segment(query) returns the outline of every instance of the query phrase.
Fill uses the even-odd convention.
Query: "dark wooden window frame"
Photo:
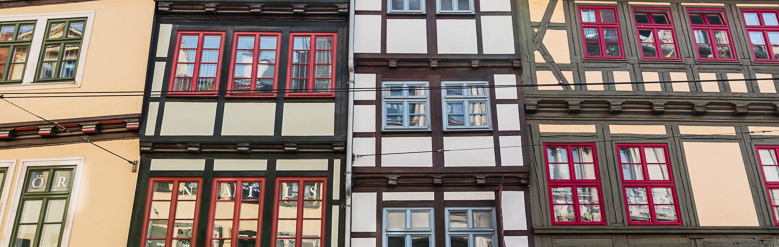
[[[4,61],[0,61],[4,67],[0,69],[0,83],[21,83],[24,77],[25,71],[29,62],[29,56],[32,46],[32,40],[34,35],[36,21],[16,21],[14,22],[6,22],[0,23],[1,27],[10,26],[14,26],[14,30],[13,35],[10,40],[4,41],[0,41],[0,49],[7,48],[8,50],[7,57]],[[20,28],[22,26],[27,26],[29,25],[33,26],[32,27],[30,38],[26,40],[19,40]],[[21,65],[21,77],[17,80],[10,79],[11,68],[15,65],[17,66]],[[13,61],[18,51],[17,49],[26,47],[26,53],[22,59],[22,61]]]
[[[281,177],[276,179],[276,191],[274,199],[274,220],[277,224],[272,231],[272,245],[276,246],[278,239],[290,239],[295,241],[295,247],[301,247],[303,240],[310,239],[314,239],[319,240],[320,245],[324,245],[326,237],[326,218],[328,210],[326,187],[327,189],[327,178],[323,177]],[[298,192],[297,199],[293,200],[297,202],[297,212],[295,220],[296,222],[296,233],[294,237],[287,237],[279,238],[278,234],[279,208],[281,201],[293,201],[291,200],[280,200],[281,196],[281,183],[290,183],[292,182],[298,183]],[[320,220],[320,237],[303,237],[303,227],[305,220]],[[319,218],[305,218],[303,209],[306,202],[313,202],[319,201],[322,205],[322,211]],[[303,193],[307,193],[305,186],[306,182],[321,183],[321,192],[320,199],[305,199]],[[293,220],[285,218],[281,220]]]
[[[84,32],[79,37],[75,38],[68,37],[67,32],[63,33],[63,38],[49,38],[51,34],[51,25],[54,23],[64,22],[66,31],[72,22],[82,22],[83,24],[82,29],[85,31],[87,27],[87,18],[70,18],[68,19],[51,19],[47,21],[45,36],[42,43],[40,57],[38,61],[37,68],[33,82],[45,82],[69,80],[74,80],[77,74],[81,55],[83,51],[83,44]],[[41,78],[41,76],[43,65],[46,61],[44,61],[46,54],[46,46],[59,45],[59,53],[56,61],[48,61],[49,62],[54,62],[53,74],[51,78]],[[72,76],[64,77],[60,77],[65,61],[65,57],[66,49],[68,45],[77,45],[78,49],[78,52],[75,56],[75,60],[66,60],[73,63],[73,67]]]
[[[774,167],[775,169],[779,169],[779,164],[766,164],[763,158],[760,154],[760,151],[767,150],[765,151],[773,152],[774,156],[779,155],[779,146],[756,146],[756,151],[758,164],[760,168],[760,172],[764,185],[766,189],[766,194],[770,208],[769,209],[772,213],[773,217],[773,221],[775,225],[779,225],[779,198],[774,197],[776,196],[771,193],[775,190],[779,192],[779,181],[769,181],[766,175],[766,170],[767,166]],[[779,193],[775,195],[779,197]],[[778,161],[773,163],[779,163]]]
[[[168,96],[217,96],[219,88],[220,82],[222,61],[224,52],[225,40],[225,32],[221,31],[178,31],[176,38],[175,49],[171,68],[171,72],[168,88]],[[211,36],[220,36],[220,44],[218,48],[214,49],[209,48],[209,49],[218,51],[217,59],[214,63],[216,67],[214,86],[214,90],[204,91],[192,90],[197,88],[198,80],[201,78],[199,74],[200,67],[202,60],[202,54],[204,42],[204,38],[206,35]],[[189,48],[181,48],[181,40],[184,35],[191,36],[198,35],[198,41],[196,49],[195,47],[196,57],[192,63],[194,65],[191,77],[179,77],[176,75],[179,63],[179,54],[181,49],[191,49]],[[188,91],[174,91],[175,81],[179,78],[191,78],[190,87]]]
[[[552,220],[552,225],[556,226],[570,225],[568,226],[589,225],[606,225],[606,217],[604,212],[602,190],[600,181],[600,177],[596,147],[594,143],[545,143],[543,146],[543,154],[546,173],[546,177],[548,184],[547,193],[549,193],[550,216]],[[595,175],[595,179],[576,179],[573,171],[575,171],[572,150],[573,147],[586,147],[591,148],[592,152]],[[576,190],[581,187],[596,188],[597,190],[599,201],[593,204],[586,204],[584,205],[599,206],[601,221],[586,221],[582,220],[580,209],[581,204]],[[572,203],[557,203],[557,205],[568,205],[573,206],[575,219],[569,222],[558,222],[554,216],[554,209],[555,205],[553,193],[554,188],[571,188]],[[551,147],[558,148],[566,148],[567,156],[568,159],[566,163],[554,163],[557,164],[567,164],[569,179],[565,180],[551,179],[550,170],[549,171],[550,163],[547,153],[547,148]]]
[[[65,204],[63,211],[59,231],[59,237],[56,243],[59,247],[61,243],[63,235],[68,218],[68,213],[70,205],[70,198],[76,171],[76,166],[48,166],[44,167],[28,167],[23,185],[17,185],[18,189],[22,191],[14,221],[13,228],[10,241],[9,246],[15,246],[20,243],[16,243],[20,224],[25,224],[20,222],[26,201],[32,199],[41,200],[40,212],[37,218],[35,236],[32,243],[29,244],[32,246],[37,246],[40,244],[43,227],[43,225],[47,225],[45,216],[47,216],[49,210],[48,203],[51,199],[65,199]],[[48,171],[47,178],[44,191],[40,192],[27,192],[27,185],[32,182],[31,177],[33,171]],[[54,183],[54,179],[55,171],[61,171],[64,170],[70,170],[70,178],[67,191],[50,191]],[[28,225],[32,224],[26,223]]]
[[[236,32],[233,34],[232,57],[230,64],[227,97],[275,97],[277,92],[279,78],[279,63],[281,43],[282,37],[280,32]],[[241,79],[250,79],[249,90],[239,90],[234,88],[236,78],[235,71],[237,64],[245,64],[251,66],[251,74],[249,78],[241,77]],[[259,58],[260,51],[269,51],[272,49],[261,49],[260,45],[263,37],[276,37],[275,57],[273,62],[260,63]],[[239,37],[254,37],[255,40],[253,49],[238,49],[238,43]],[[238,63],[237,52],[241,50],[254,52],[250,63]],[[258,76],[259,65],[270,65],[274,66],[273,74],[272,78]],[[257,84],[259,79],[273,79],[272,86],[269,92],[257,90]]]
[[[260,177],[256,178],[238,177],[232,178],[221,177],[213,179],[213,191],[211,201],[211,211],[209,215],[209,225],[208,229],[209,234],[207,243],[212,243],[219,240],[228,240],[232,243],[236,244],[241,240],[249,240],[254,239],[256,247],[260,247],[261,241],[263,207],[263,203],[265,188],[265,177]],[[213,235],[216,220],[232,220],[232,229],[231,236],[226,237],[216,238]],[[240,222],[243,220],[257,220],[256,233],[255,238],[247,237],[239,237]],[[224,218],[216,219],[216,206],[217,202],[233,202],[233,215],[230,219]],[[259,183],[259,192],[255,199],[243,199],[242,183]],[[230,200],[219,200],[218,196],[222,193],[219,189],[219,183],[235,183],[233,195],[234,199]],[[246,217],[241,214],[241,204],[248,201],[258,203],[258,213],[257,217]]]
[[[624,43],[623,45],[622,33],[619,21],[619,13],[616,6],[578,6],[577,10],[577,14],[580,24],[579,31],[581,35],[583,52],[584,58],[588,60],[625,60]],[[587,43],[596,43],[593,41],[587,41],[586,35],[584,31],[586,29],[596,29],[598,33],[598,43],[600,47],[600,56],[587,55]],[[616,30],[617,42],[606,42],[604,32],[605,29],[611,29]],[[591,10],[595,11],[596,22],[584,22],[582,11],[584,10]],[[614,22],[603,22],[600,13],[604,10],[611,10],[614,14]],[[608,56],[606,45],[607,44],[617,44],[620,52],[619,56]]]
[[[196,246],[198,218],[200,209],[202,190],[202,178],[196,177],[154,177],[149,179],[149,187],[147,193],[147,203],[145,207],[143,218],[143,229],[140,244],[140,246],[146,246],[147,240],[164,240],[166,246],[170,245],[173,240],[184,240],[189,239],[190,243],[190,246]],[[176,215],[176,209],[178,201],[178,190],[181,183],[197,183],[197,189],[194,200],[187,200],[190,201],[194,201],[196,206],[195,207],[193,215],[192,235],[188,238],[173,238],[174,222],[177,220]],[[160,201],[170,201],[170,210],[166,219],[167,225],[165,238],[156,238],[150,239],[148,235],[149,234],[151,207],[153,199],[155,184],[159,182],[168,182],[173,183],[173,186],[169,200],[157,200]],[[186,221],[191,219],[182,219]]]
[[[289,50],[287,76],[287,97],[334,97],[335,95],[336,71],[337,45],[337,33],[313,33],[291,32],[289,35]],[[294,39],[297,37],[309,37],[310,45],[308,49],[308,61],[305,63],[294,63],[294,51],[304,51],[299,49],[297,50],[294,47]],[[293,65],[308,65],[307,77],[293,77]],[[304,92],[296,92],[292,87],[293,79],[307,79],[307,86]],[[326,65],[330,66],[330,77],[316,77],[316,65]],[[320,37],[331,37],[331,47],[328,49],[318,49],[316,39]],[[330,63],[317,63],[317,51],[330,51]],[[327,78],[330,82],[330,88],[324,91],[317,91],[316,86],[316,80],[322,80]]]
[[[626,215],[629,225],[682,225],[680,214],[679,203],[674,182],[667,145],[663,144],[617,144],[615,148],[617,155],[617,162],[619,165],[620,177],[622,184],[622,191],[624,198],[625,209]],[[635,203],[631,205],[645,205],[648,206],[650,217],[650,222],[635,222],[631,220],[629,207],[630,209],[631,204],[628,199],[627,189],[634,188],[644,189],[647,202],[647,204]],[[675,214],[676,221],[670,222],[662,222],[658,221],[655,206],[673,206]],[[662,204],[658,205],[654,200],[654,195],[652,189],[657,188],[669,188],[672,193],[672,204]],[[645,148],[663,148],[665,163],[648,163],[645,153]],[[665,165],[668,176],[668,180],[650,180],[648,165]],[[637,163],[622,163],[622,157],[621,148],[638,148],[640,151],[639,155],[641,160]],[[627,165],[637,165],[641,167],[643,180],[626,180],[623,167]]]
[[[774,14],[775,17],[779,18],[779,10],[771,9],[741,9],[741,15],[744,21],[747,42],[748,42],[753,60],[757,63],[779,63],[779,57],[775,57],[772,49],[776,49],[779,50],[779,43],[772,44],[768,34],[769,32],[774,33],[779,33],[779,25],[773,26],[766,25],[763,15],[765,13],[769,13]],[[758,59],[755,53],[755,46],[765,46],[768,57],[767,59]],[[748,25],[746,19],[746,14],[753,13],[758,15],[759,25]],[[751,34],[753,32],[760,32],[763,36],[763,45],[759,44],[757,45],[752,43]]]
[[[679,53],[679,47],[673,20],[670,8],[658,7],[632,7],[633,16],[636,27],[635,31],[637,36],[639,54],[642,60],[653,61],[681,61],[681,57]],[[646,43],[655,45],[656,57],[645,57],[641,45]],[[673,43],[661,43],[659,33],[661,30],[670,30],[673,39]],[[674,57],[664,57],[661,46],[664,44],[669,44],[674,46]],[[651,31],[654,39],[652,42],[642,42],[639,34],[641,30],[647,30]],[[652,17],[653,14],[663,14],[668,21],[668,24],[658,24]],[[647,15],[648,19],[651,23],[639,23],[635,20],[635,16],[640,14]]]
[[[726,10],[722,8],[687,8],[687,15],[690,20],[691,36],[694,50],[698,61],[703,62],[737,62],[738,59],[733,40],[732,34],[726,14]],[[713,58],[702,58],[698,49],[697,50],[698,45],[707,45],[710,47]],[[717,44],[714,32],[721,32],[723,31],[727,33],[729,44]],[[729,58],[724,58],[720,57],[717,46],[729,46],[731,57]],[[697,31],[701,31],[706,32],[708,39],[708,43],[698,43],[695,33]],[[708,17],[710,15],[718,15],[724,24],[721,25],[715,24],[711,24]],[[700,14],[705,24],[693,24],[691,16],[694,14]]]

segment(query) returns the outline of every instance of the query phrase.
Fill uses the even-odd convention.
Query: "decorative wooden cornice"
[[[178,143],[142,141],[140,145],[142,153],[158,153],[162,152],[167,153],[313,153],[343,153],[345,150],[345,143],[340,142],[334,143],[290,143],[278,144],[256,143],[250,143],[242,142],[238,143],[216,142],[186,142]]]
[[[74,142],[79,142],[78,136],[88,135],[91,140],[101,140],[131,138],[138,138],[140,114],[133,114],[129,115],[106,116],[85,118],[53,120],[55,124],[43,121],[26,122],[18,123],[8,123],[0,124],[0,149],[30,146],[49,145]]]
[[[162,13],[184,13],[223,14],[243,14],[266,15],[347,15],[349,7],[348,2],[342,1],[332,1],[326,2],[322,1],[310,2],[299,1],[279,2],[272,2],[256,1],[252,2],[244,1],[240,2],[224,1],[157,1],[157,10]]]
[[[402,187],[407,186],[411,187],[420,186],[496,186],[500,184],[509,185],[518,185],[525,186],[529,184],[529,175],[525,173],[482,173],[475,172],[470,174],[457,174],[437,173],[433,174],[411,173],[354,173],[353,178],[355,187],[384,187],[388,186],[395,187]]]
[[[472,69],[489,68],[502,68],[519,69],[520,60],[513,58],[504,58],[489,56],[479,57],[481,56],[437,56],[433,57],[426,55],[401,55],[388,58],[386,56],[374,54],[358,54],[355,62],[358,67],[377,67],[400,68],[428,68],[435,69],[458,68],[468,68]]]

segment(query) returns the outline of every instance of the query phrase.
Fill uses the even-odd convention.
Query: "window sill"
[[[436,15],[443,16],[475,16],[475,13],[473,12],[437,12]]]
[[[3,82],[0,83],[0,91],[11,91],[26,90],[49,89],[72,88],[76,88],[80,87],[80,83],[73,80],[69,80],[67,81],[53,81],[39,82],[25,83]]]
[[[426,15],[426,13],[424,12],[393,12],[387,11],[388,16],[389,15],[396,16],[401,16],[405,15],[412,16]]]

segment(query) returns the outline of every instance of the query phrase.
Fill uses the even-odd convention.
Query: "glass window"
[[[444,124],[446,129],[469,128],[489,128],[490,124],[488,86],[486,82],[443,82],[443,90]]]
[[[425,0],[389,0],[388,3],[389,4],[388,13],[425,13]],[[463,0],[449,0],[457,2]],[[460,4],[458,3],[450,3],[453,4]],[[441,1],[447,1],[443,0]],[[468,1],[470,0],[465,0]]]
[[[290,38],[292,45],[290,49],[289,74],[287,83],[289,91],[288,96],[334,96],[335,77],[336,45],[336,34],[324,34],[292,33]]]
[[[326,207],[325,202],[326,198],[324,194],[326,187],[324,178],[308,178],[306,179],[279,179],[277,183],[276,206],[275,210],[276,214],[276,224],[273,229],[274,247],[297,247],[320,246],[324,246],[325,218]],[[301,191],[303,195],[299,194]]]
[[[383,241],[385,247],[430,247],[434,246],[433,224],[433,212],[432,208],[384,208],[384,217],[383,228],[384,232]]]
[[[224,32],[179,32],[176,48],[174,60],[173,70],[169,87],[169,93],[184,95],[188,94],[211,95],[215,94],[218,89],[219,77],[221,66],[222,49],[224,41]]]
[[[580,6],[579,9],[581,21],[582,35],[584,47],[585,58],[594,59],[624,59],[623,48],[621,38],[619,23],[616,17],[617,11],[616,7],[606,6]]]
[[[617,147],[623,187],[628,215],[628,221],[630,225],[677,225],[681,224],[676,196],[670,168],[670,163],[667,158],[667,146],[663,144],[619,144]]]
[[[74,167],[59,167],[55,168],[29,168],[22,189],[22,193],[11,240],[10,246],[59,246],[65,223],[67,217],[68,205],[74,172]]]
[[[606,224],[602,212],[602,207],[599,178],[594,144],[545,144],[546,159],[552,215],[552,221],[554,225],[601,225]]]
[[[779,62],[779,23],[777,23],[777,15],[779,15],[779,11],[775,10],[759,9],[748,9],[742,11],[753,57],[756,62]]]
[[[768,195],[768,200],[770,204],[774,219],[775,224],[779,225],[779,163],[777,159],[777,154],[779,154],[779,146],[757,146],[756,149],[763,179]]]
[[[76,69],[80,55],[81,47],[86,19],[69,19],[65,20],[50,20],[46,28],[46,35],[43,43],[36,81],[47,81],[54,80],[73,79],[76,74]]]
[[[438,0],[438,13],[474,13],[473,6],[473,0]]]
[[[447,237],[446,242],[446,246],[453,247],[495,247],[499,246],[497,241],[495,222],[495,214],[493,208],[446,208],[446,233]]]
[[[713,10],[690,8],[689,15],[694,38],[695,48],[697,51],[699,61],[736,61],[735,52],[730,36],[730,32],[726,22],[724,10]]]
[[[234,44],[232,54],[231,69],[228,86],[228,96],[275,96],[278,79],[278,67],[279,53],[281,37],[281,33],[255,33],[235,32],[233,40]]]
[[[145,222],[144,229],[141,242],[148,246],[194,246],[194,242],[196,238],[197,221],[197,217],[199,210],[199,199],[201,192],[200,190],[202,182],[201,178],[151,178],[147,201],[148,205],[144,216]]]
[[[21,82],[27,63],[30,50],[35,22],[7,22],[5,23],[0,23],[0,82]]]
[[[258,246],[262,223],[262,200],[264,192],[264,179],[260,178],[216,178],[214,181],[214,192],[212,196],[212,206],[210,217],[209,235],[208,246],[219,247],[242,246]]]
[[[640,52],[642,59],[649,60],[680,60],[676,43],[674,26],[669,17],[670,9],[666,8],[635,8],[633,9],[641,52]]]
[[[429,91],[427,82],[384,82],[382,94],[383,104],[383,125],[385,130],[401,130],[406,129],[425,130],[429,128],[429,108],[428,103],[429,95]]]

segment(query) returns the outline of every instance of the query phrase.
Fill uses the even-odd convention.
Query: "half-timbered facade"
[[[536,246],[775,246],[779,230],[776,219],[776,146],[779,142],[778,108],[777,101],[779,42],[779,5],[773,1],[629,1],[518,0],[521,17],[519,21],[525,89],[524,99],[527,121],[531,170],[531,192],[533,232]]]
[[[343,216],[341,202],[344,195],[342,176],[346,160],[343,153],[346,141],[346,62],[348,1],[288,1],[277,3],[258,1],[193,1],[156,1],[155,25],[149,57],[143,121],[141,128],[141,160],[128,246],[181,246],[334,247],[343,245]]]
[[[376,0],[356,0],[354,7],[354,42],[353,46],[355,69],[353,89],[352,162],[351,245],[363,247],[460,246],[528,246],[529,236],[526,213],[528,170],[522,154],[522,146],[525,130],[522,126],[521,82],[520,71],[516,3],[508,0],[406,0],[398,1]]]

